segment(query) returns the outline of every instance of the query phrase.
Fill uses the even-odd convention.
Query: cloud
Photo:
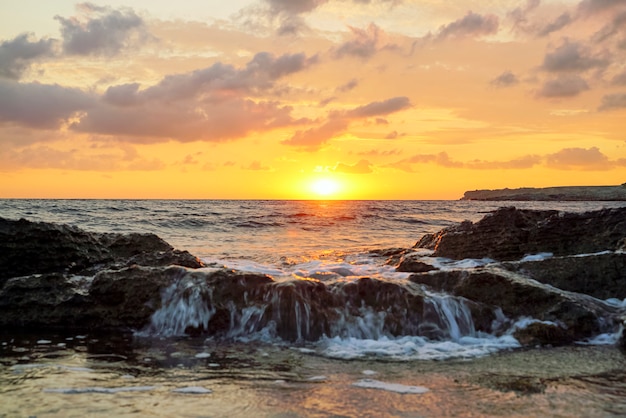
[[[103,104],[91,110],[77,122],[71,125],[72,130],[109,135],[125,135],[128,142],[153,143],[172,139],[182,142],[199,140],[216,142],[242,137],[254,131],[267,130],[293,123],[290,113],[291,107],[282,107],[274,102],[258,102],[236,98],[232,98],[224,101],[199,103],[192,101],[170,103],[159,101],[140,106],[122,107]]]
[[[611,168],[612,164],[609,160],[607,156],[600,152],[600,151],[596,146],[588,149],[580,148],[567,148],[555,153],[546,156],[546,165],[551,168],[570,170],[570,169],[585,170],[603,170]]]
[[[55,84],[26,83],[4,80],[0,80],[0,122],[10,123],[34,128],[49,129],[58,128],[78,113],[87,111],[95,106],[96,98],[78,89],[65,87]]]
[[[400,135],[397,131],[393,131],[386,135],[385,134],[385,139],[397,139]]]
[[[299,130],[289,139],[282,141],[283,145],[295,146],[308,151],[315,151],[334,137],[344,132],[353,120],[385,115],[397,112],[410,107],[410,100],[406,97],[402,96],[380,101],[373,102],[347,111],[337,111],[331,112],[326,122],[319,126],[305,130]]]
[[[18,80],[30,66],[33,61],[39,58],[52,55],[55,41],[51,39],[42,39],[33,42],[31,34],[22,34],[11,40],[3,41],[0,45],[0,77]]]
[[[574,97],[587,90],[589,90],[589,86],[584,79],[576,75],[565,75],[557,78],[546,81],[542,87],[537,93],[537,97],[552,98],[561,98]]]
[[[623,6],[626,4],[625,0],[584,0],[579,4],[578,8],[581,13],[585,15],[590,15],[612,9]]]
[[[290,146],[295,146],[305,150],[312,151],[316,150],[337,135],[345,131],[349,125],[349,120],[342,118],[332,118],[321,126],[305,130],[299,130],[289,139],[282,141],[282,144]]]
[[[244,17],[246,26],[258,26],[267,23],[271,24],[275,22],[278,24],[276,32],[280,35],[296,35],[308,28],[302,16],[313,11],[329,0],[262,0],[262,4],[258,6],[252,6],[245,8],[240,17]]]
[[[153,100],[181,100],[204,96],[205,100],[207,94],[218,96],[230,95],[234,92],[250,93],[271,88],[277,80],[287,75],[304,70],[317,62],[317,56],[307,58],[303,53],[282,55],[277,57],[270,53],[260,51],[249,61],[244,68],[238,69],[231,65],[225,64],[219,62],[209,67],[187,73],[166,76],[157,84],[139,92],[136,84],[117,86],[110,88],[106,95],[107,99],[116,101],[120,103],[136,103]]]
[[[558,16],[555,20],[548,24],[538,31],[538,36],[546,36],[553,32],[555,32],[563,28],[573,22],[574,20],[568,12],[564,12],[564,13]]]
[[[598,110],[603,111],[611,110],[615,109],[626,108],[626,93],[619,93],[615,94],[611,94],[605,95],[602,99],[601,105],[599,106]]]
[[[449,168],[462,168],[464,163],[451,160],[449,156],[446,152],[441,152],[437,154],[417,154],[388,165],[389,168],[395,168],[407,172],[415,172],[414,165],[425,164],[434,164]]]
[[[471,161],[465,164],[465,168],[478,169],[529,169],[541,163],[543,159],[540,155],[527,155],[518,158],[506,161],[487,161],[477,160]]]
[[[464,17],[446,25],[441,26],[436,36],[436,40],[451,38],[478,37],[497,33],[499,25],[499,21],[498,17],[492,14],[482,15],[469,11]]]
[[[381,101],[372,102],[366,105],[358,107],[348,112],[347,115],[352,118],[362,118],[387,115],[410,107],[411,105],[409,98],[404,96],[400,96]]]
[[[357,87],[359,85],[359,81],[358,80],[353,78],[354,79],[352,79],[346,83],[338,87],[337,87],[336,91],[338,92],[342,92],[342,93],[350,91]]]
[[[398,155],[402,154],[402,151],[398,149],[387,149],[383,150],[373,149],[373,150],[357,152],[356,155],[374,157],[384,157]]]
[[[341,163],[337,163],[331,171],[337,172],[353,174],[369,174],[373,172],[372,165],[369,161],[363,159],[352,165]]]
[[[615,75],[611,81],[612,84],[614,85],[625,86],[626,84],[626,71],[623,71],[623,72],[616,75]]]
[[[98,55],[111,56],[134,44],[138,44],[148,40],[149,36],[142,18],[131,9],[126,8],[118,10],[113,9],[107,6],[103,7],[97,6],[90,3],[81,3],[76,7],[83,16],[67,18],[56,15],[55,19],[61,24],[62,43],[64,52],[69,55]]]
[[[398,46],[388,41],[387,36],[383,30],[374,23],[370,23],[368,27],[363,29],[348,26],[352,33],[352,39],[346,42],[339,47],[336,52],[336,57],[353,56],[366,59],[371,57],[381,50],[397,49]]]
[[[243,167],[242,168],[246,170],[257,171],[272,171],[272,168],[268,166],[264,166],[260,161],[255,160],[247,166]]]
[[[448,168],[460,168],[476,170],[517,170],[530,169],[539,165],[544,165],[548,168],[562,170],[606,170],[618,166],[626,165],[626,159],[611,160],[596,147],[587,149],[581,148],[565,148],[555,153],[544,155],[527,155],[504,161],[493,161],[473,160],[466,162],[455,161],[449,157],[447,153],[443,152],[436,154],[417,154],[386,166],[408,172],[416,172],[415,165],[426,164],[433,164]]]
[[[69,150],[60,150],[44,145],[25,148],[20,150],[12,149],[0,150],[0,171],[24,168],[39,169],[55,169],[102,172],[115,171],[153,171],[165,168],[165,164],[159,160],[148,160],[135,156],[129,159],[124,150],[115,150],[105,153],[92,153],[80,151],[75,149]]]
[[[566,39],[562,44],[553,51],[545,55],[541,69],[550,72],[563,72],[584,71],[595,68],[605,68],[610,64],[610,60],[606,57],[592,56],[591,52],[581,44],[577,42],[572,42]]]
[[[626,27],[626,11],[624,11],[615,15],[610,23],[606,25],[593,35],[592,40],[598,43],[602,42],[620,33],[620,31]]]
[[[110,86],[103,95],[100,103],[71,126],[73,130],[111,135],[125,135],[134,138],[136,142],[154,142],[172,139],[183,141],[203,140],[212,141],[222,141],[245,135],[252,131],[265,130],[296,123],[290,116],[291,108],[272,101],[255,101],[248,97],[266,92],[280,79],[288,75],[305,69],[316,62],[316,57],[308,58],[303,54],[286,54],[278,57],[265,52],[256,54],[243,68],[218,63],[206,68],[185,73],[166,76],[158,83],[144,89],[137,83],[132,83]]]
[[[519,83],[519,79],[514,73],[509,70],[502,73],[494,79],[490,81],[490,84],[496,87],[509,87],[515,85]]]
[[[525,5],[522,7],[518,7],[507,13],[507,17],[513,22],[513,28],[517,30],[528,31],[528,15],[535,9],[540,5],[540,0],[527,0]]]

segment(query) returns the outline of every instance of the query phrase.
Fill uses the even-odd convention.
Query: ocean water
[[[182,298],[182,290],[198,284],[188,281],[174,284],[164,295],[163,307],[156,312],[149,326],[130,335],[29,335],[1,335],[0,388],[0,416],[170,415],[189,416],[527,416],[572,415],[581,411],[610,415],[626,412],[626,389],[620,385],[608,399],[602,391],[613,384],[615,369],[622,368],[622,357],[612,345],[617,334],[598,335],[597,344],[568,349],[521,353],[512,330],[532,322],[534,318],[508,318],[511,327],[493,335],[477,332],[463,299],[430,292],[426,304],[438,330],[436,337],[408,331],[393,335],[383,326],[386,312],[364,306],[357,312],[340,311],[328,335],[314,340],[306,339],[310,307],[296,305],[297,339],[285,341],[269,325],[257,323],[263,312],[257,307],[232,310],[232,326],[226,340],[185,335],[186,326],[207,320],[213,313],[202,307],[203,299]],[[219,267],[266,274],[281,283],[312,279],[327,285],[352,282],[365,277],[407,285],[408,273],[399,273],[374,251],[395,248],[411,248],[423,235],[466,220],[477,221],[487,213],[502,206],[575,212],[623,206],[626,202],[486,202],[464,201],[313,201],[177,200],[20,200],[0,200],[0,217],[69,224],[94,232],[151,232],[160,236],[176,248],[189,251],[211,266],[206,271]],[[463,269],[485,264],[491,260],[436,260],[441,269]],[[534,400],[510,398],[505,385],[527,385]],[[29,407],[28,399],[44,399],[38,407]],[[605,372],[605,380],[581,378]],[[579,399],[588,401],[587,409],[580,409]],[[549,369],[554,362],[562,364],[556,370]],[[476,396],[484,396],[484,402],[476,403]],[[489,358],[499,365],[493,370]],[[589,362],[598,355],[603,361]],[[527,365],[529,356],[537,364]]]
[[[184,249],[205,260],[221,260],[251,262],[274,266],[317,260],[339,261],[347,255],[361,254],[373,250],[398,247],[409,248],[423,235],[466,220],[477,221],[488,212],[503,206],[537,209],[553,209],[574,212],[625,206],[626,202],[490,202],[468,201],[279,201],[215,200],[48,200],[0,199],[0,217],[70,224],[89,231],[102,232],[149,232],[157,234],[178,249]]]

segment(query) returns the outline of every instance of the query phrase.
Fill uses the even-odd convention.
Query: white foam
[[[173,389],[172,392],[176,393],[189,394],[210,394],[214,392],[210,389],[205,388],[203,387],[195,386],[191,386],[189,387],[185,387]]]
[[[323,375],[318,375],[320,376],[314,376],[307,379],[308,381],[315,382],[320,382],[325,381],[328,379],[327,377]]]
[[[51,340],[41,339],[42,340],[38,340],[36,343],[40,345],[47,345],[52,343],[52,341]]]
[[[318,343],[318,354],[326,357],[346,360],[367,357],[383,357],[389,359],[404,361],[413,360],[443,360],[457,358],[472,358],[484,356],[498,351],[521,347],[519,343],[511,334],[498,337],[486,335],[476,337],[464,336],[455,341],[431,341],[426,338],[417,336],[406,336],[398,338],[383,337],[375,340],[371,339],[343,338],[338,337],[328,338]]]
[[[615,333],[606,333],[598,335],[590,339],[578,342],[576,344],[585,345],[612,345],[616,344],[619,340],[623,332],[619,331]]]
[[[211,353],[203,352],[195,355],[195,358],[201,359],[205,359],[211,357]]]
[[[507,333],[510,334],[517,330],[521,330],[526,328],[530,325],[534,323],[540,323],[545,325],[560,326],[558,323],[551,321],[541,321],[533,318],[527,317],[520,317],[512,326]]]
[[[551,258],[554,254],[550,252],[543,252],[541,253],[525,255],[520,261],[522,262],[539,261],[545,260]]]
[[[473,269],[486,266],[487,265],[495,262],[495,260],[489,258],[475,259],[467,258],[469,259],[455,260],[441,257],[437,257],[432,260],[432,265],[440,270],[445,271],[457,270],[462,269]]]
[[[378,374],[376,373],[378,372],[371,370],[363,370],[362,373],[363,374],[369,376]]]
[[[369,389],[376,389],[388,391],[403,394],[422,394],[427,392],[430,390],[428,388],[420,386],[411,386],[395,383],[391,383],[370,379],[362,379],[352,384],[352,386]]]
[[[249,260],[212,260],[223,264],[226,268],[253,273],[267,274],[278,281],[308,278],[316,279],[321,281],[353,279],[361,277],[379,278],[393,280],[406,279],[411,273],[398,273],[394,266],[380,264],[380,259],[368,254],[350,255],[345,261],[334,261],[321,259],[310,260],[300,263],[283,267],[259,263]]]
[[[604,301],[607,304],[614,307],[621,308],[626,308],[626,299],[620,300],[622,299],[612,298],[611,298]]]
[[[145,392],[154,390],[157,386],[134,386],[130,387],[118,387],[112,388],[96,387],[74,388],[47,388],[42,391],[48,393],[73,394],[99,393],[104,394],[115,394],[123,392]]]

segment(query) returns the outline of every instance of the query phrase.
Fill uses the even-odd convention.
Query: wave
[[[284,226],[284,224],[279,222],[262,222],[258,221],[248,220],[249,221],[239,222],[241,223],[236,223],[235,226],[239,228],[260,228],[275,227],[279,227]]]

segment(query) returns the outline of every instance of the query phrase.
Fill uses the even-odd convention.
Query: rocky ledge
[[[618,186],[570,186],[539,188],[532,188],[528,187],[524,188],[508,189],[510,188],[492,190],[486,189],[480,190],[466,191],[461,200],[505,201],[626,201],[626,184]]]
[[[389,263],[396,263],[400,271],[414,272],[410,280],[436,290],[462,297],[483,306],[498,306],[508,318],[530,317],[540,321],[514,334],[522,344],[565,344],[619,327],[624,319],[623,301],[626,297],[626,208],[608,209],[583,213],[562,213],[555,211],[523,210],[508,207],[492,212],[476,223],[465,222],[422,237],[413,248],[390,256]],[[455,260],[464,260],[468,268],[451,270],[445,266]],[[430,254],[424,255],[423,249],[432,250]]]
[[[511,331],[513,324],[527,317],[527,326],[512,329],[521,345],[567,344],[618,330],[623,321],[626,295],[626,208],[605,210],[579,214],[501,208],[475,223],[467,222],[422,237],[414,248],[381,250],[376,253],[397,266],[397,270],[410,273],[408,280],[393,282],[365,277],[327,282],[309,278],[305,280],[275,281],[273,277],[207,266],[186,251],[178,251],[153,234],[94,234],[71,226],[0,219],[0,329],[34,330],[131,329],[161,335],[199,334],[230,338],[266,330],[288,341],[315,341],[324,335],[369,338],[388,336],[417,335],[433,339],[447,339],[482,332],[498,335]]]

